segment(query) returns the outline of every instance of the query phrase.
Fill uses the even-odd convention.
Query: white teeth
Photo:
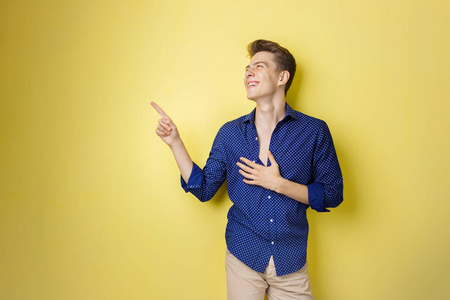
[[[248,86],[255,86],[258,84],[253,82],[251,83],[249,83]]]

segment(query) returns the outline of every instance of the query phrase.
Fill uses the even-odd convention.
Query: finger
[[[161,120],[161,123],[162,121],[165,125],[166,124],[170,126],[172,130],[176,129],[176,126],[170,118],[163,118],[159,120]]]
[[[163,127],[159,124],[157,125],[157,129],[165,133],[169,134],[170,132],[170,131]]]
[[[243,182],[250,185],[257,185],[257,183],[253,180],[251,180],[243,179]]]
[[[243,157],[240,157],[240,161],[241,159],[244,163],[253,168],[257,168],[259,165],[254,162],[247,159]]]
[[[268,151],[268,156],[270,161],[272,165],[277,165],[277,163],[271,151]]]
[[[243,164],[239,162],[237,162],[237,165],[243,170],[248,173],[253,173],[251,172],[255,170],[254,169]]]
[[[156,103],[152,101],[151,104],[154,108],[162,117],[170,119],[170,118]]]
[[[158,121],[160,126],[161,126],[167,130],[169,131],[173,131],[172,130],[171,126],[166,123],[163,122],[165,121],[161,119],[159,120]]]
[[[248,179],[252,179],[252,180],[256,178],[254,175],[247,173],[242,170],[239,170],[239,173],[244,176],[244,177]]]
[[[166,137],[170,135],[171,134],[164,133],[166,132],[161,131],[158,129],[156,129],[155,133],[156,131],[156,134],[160,137]]]
[[[157,126],[157,130],[158,130],[164,134],[166,135],[170,135],[171,132],[163,128],[162,126],[158,125]]]

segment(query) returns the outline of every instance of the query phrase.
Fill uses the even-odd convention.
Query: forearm
[[[180,171],[183,179],[187,183],[191,174],[193,166],[193,163],[180,137],[177,127],[168,115],[155,103],[151,101],[151,104],[155,109],[162,117],[158,122],[156,130],[156,134],[169,146],[172,151]]]
[[[277,187],[275,190],[278,193],[282,194],[302,203],[309,205],[308,192],[308,187],[305,185],[300,184],[280,177]]]
[[[193,162],[185,146],[181,139],[179,139],[179,140],[171,145],[169,145],[170,149],[171,149],[176,161],[182,177],[187,184],[191,174],[193,166]]]

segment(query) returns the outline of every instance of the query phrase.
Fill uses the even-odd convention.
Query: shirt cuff
[[[201,187],[203,180],[203,171],[194,163],[193,162],[193,166],[187,185],[185,182],[182,176],[180,174],[181,184],[182,187],[186,193],[189,192],[190,189],[197,188]]]
[[[324,188],[323,184],[319,183],[312,183],[307,186],[308,188],[308,198],[311,208],[319,212],[329,212],[329,210],[324,207]]]

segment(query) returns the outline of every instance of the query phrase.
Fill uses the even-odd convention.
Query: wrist
[[[182,138],[177,138],[177,139],[172,142],[173,143],[168,144],[169,147],[173,150],[173,149],[183,147],[184,145],[181,139]]]
[[[274,191],[281,194],[282,193],[283,187],[285,183],[286,179],[284,179],[284,178],[280,176],[276,178],[274,187]]]

